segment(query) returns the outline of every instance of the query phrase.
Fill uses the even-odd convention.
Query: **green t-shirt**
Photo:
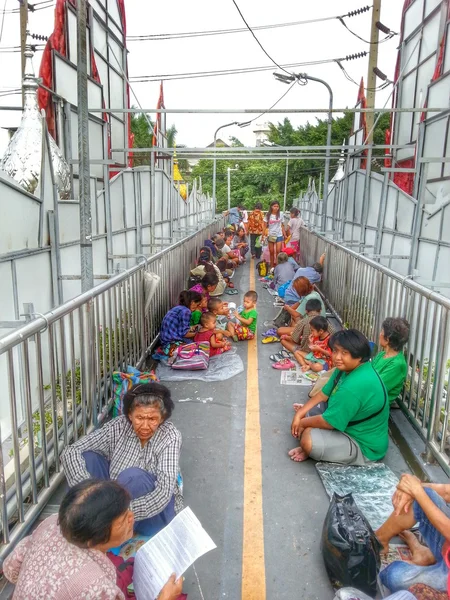
[[[252,323],[247,327],[254,333],[256,333],[257,320],[258,314],[255,308],[250,310],[241,312],[239,315],[245,319],[253,318],[253,319]]]
[[[321,303],[321,316],[326,317],[326,310],[321,297],[319,293],[314,291],[309,294],[301,299],[300,303],[297,309],[296,309],[298,313],[304,316],[306,315],[306,305],[308,301],[312,299],[318,299]]]
[[[389,401],[385,403],[384,410],[378,415],[359,424],[349,425],[350,421],[358,421],[376,413],[382,408],[385,400],[385,390],[383,384],[370,362],[362,364],[351,372],[342,374],[337,385],[333,390],[334,382],[340,371],[336,371],[321,391],[329,397],[327,409],[322,416],[334,429],[345,433],[358,443],[364,456],[370,460],[378,460],[384,457],[388,448],[388,433]]]
[[[408,369],[407,363],[403,354],[400,352],[394,357],[385,358],[385,352],[383,351],[375,356],[372,361],[373,366],[380,376],[386,388],[388,395],[390,405],[395,401],[402,390],[407,375]]]
[[[190,326],[194,326],[199,325],[202,314],[202,312],[196,310],[191,313],[190,324]]]

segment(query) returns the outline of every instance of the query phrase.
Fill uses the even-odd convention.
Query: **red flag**
[[[161,129],[161,113],[157,113],[156,118],[155,124],[153,132],[153,146],[158,146],[158,135]],[[164,98],[163,81],[160,81],[160,93],[157,105],[157,109],[165,108],[164,102]]]

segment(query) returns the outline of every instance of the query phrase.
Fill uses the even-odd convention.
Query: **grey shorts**
[[[310,458],[319,461],[361,466],[369,462],[364,456],[358,444],[346,434],[336,430],[329,430],[313,428],[310,432],[312,444],[312,449],[310,453]]]

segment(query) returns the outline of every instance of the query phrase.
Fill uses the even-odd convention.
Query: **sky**
[[[249,31],[244,33],[174,40],[129,42],[129,75],[134,76],[201,71],[272,65]],[[272,70],[259,73],[170,81],[164,83],[165,108],[206,108],[233,109],[246,108],[267,109],[288,89],[286,85],[275,80],[272,73],[280,70],[274,65]],[[206,0],[159,2],[147,0],[126,0],[128,35],[156,34],[246,27],[232,0]],[[262,45],[278,64],[313,61],[342,57],[369,49],[369,45],[353,36],[337,19],[328,21],[254,32]],[[265,2],[258,0],[236,0],[250,26],[281,23],[342,15],[367,5],[361,0],[322,0],[315,2],[284,0]],[[254,116],[221,113],[214,115],[177,114],[168,116],[168,125],[175,124],[178,131],[177,142],[192,147],[206,146],[213,141],[214,132],[220,125],[233,121],[246,121]],[[348,81],[335,63],[292,69],[327,80],[333,91],[335,108],[356,105],[358,86]],[[328,93],[325,87],[310,81],[306,87],[295,86],[276,108],[328,108]],[[20,85],[20,53],[0,53],[0,92]],[[150,109],[156,107],[160,83],[132,83],[132,104]],[[378,67],[392,80],[400,37],[395,37],[379,46]],[[399,32],[403,0],[383,0],[380,21],[394,31]],[[6,13],[0,43],[0,48],[19,44],[19,15]],[[30,30],[48,36],[53,30],[53,8],[30,14]],[[345,20],[349,27],[364,39],[370,39],[370,12]],[[237,136],[245,145],[256,145],[252,126],[243,129],[233,126],[222,131],[218,136],[227,141],[230,136]],[[351,77],[358,83],[362,77],[367,78],[367,57],[343,63]],[[21,114],[0,110],[0,127],[17,124]],[[312,113],[288,116],[295,126],[316,119]],[[391,85],[387,90],[377,92],[376,106],[383,107],[392,89]],[[21,96],[0,97],[0,105],[19,105]],[[266,121],[279,122],[287,115],[281,114],[259,118],[254,124]],[[4,1],[8,10],[18,7],[17,0],[0,0],[0,19]],[[34,58],[35,71],[39,70],[40,52]]]

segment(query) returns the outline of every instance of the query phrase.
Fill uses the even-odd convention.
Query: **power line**
[[[396,35],[398,35],[396,32],[390,31],[389,32],[385,38],[376,42],[372,42],[368,40],[365,39],[349,28],[342,17],[337,17],[338,20],[350,33],[363,42],[368,44],[372,44],[374,43],[378,45],[390,40],[391,39]]]
[[[171,33],[140,35],[135,35],[127,36],[127,41],[161,41],[175,39],[201,37],[248,32],[248,27],[243,28],[238,28],[198,31]],[[358,9],[362,12],[352,11],[356,14],[338,15],[328,17],[324,17],[306,20],[256,26],[253,27],[253,31],[290,27],[334,20],[342,18],[355,16],[370,9],[370,7],[365,7],[362,9]]]
[[[255,117],[249,121],[248,121],[244,123],[237,124],[241,127],[249,125],[253,122],[259,119],[263,116],[269,111],[273,109],[277,104],[283,100],[285,96],[289,93],[297,82],[298,81],[294,81],[278,100],[271,106],[265,111]]]
[[[170,80],[189,79],[227,75],[246,74],[256,72],[262,72],[274,69],[272,64],[267,66],[229,69],[223,69],[212,71],[204,71],[166,74],[148,75],[141,75],[129,77],[130,81],[137,83],[150,82],[165,80]],[[306,66],[313,66],[351,60],[354,58],[361,58],[367,55],[367,51],[353,55],[349,55],[341,58],[326,59],[314,61],[285,64],[284,67],[289,68],[294,68]]]
[[[43,0],[42,2],[38,2],[34,4],[28,4],[28,8],[30,12],[34,12],[45,9],[50,8],[55,6],[55,4],[53,0]],[[20,12],[20,8],[15,8],[17,9],[13,9],[6,11],[6,14],[19,14]]]
[[[6,9],[7,1],[9,0],[4,0],[4,4],[2,14],[1,26],[0,31],[0,43],[2,38],[3,32],[4,24]]]
[[[236,8],[241,18],[248,29],[261,49],[264,53],[274,64],[276,66],[287,74],[291,75],[291,73],[277,63],[265,49],[255,34],[243,15],[236,1],[237,0],[232,0],[232,1]]]

